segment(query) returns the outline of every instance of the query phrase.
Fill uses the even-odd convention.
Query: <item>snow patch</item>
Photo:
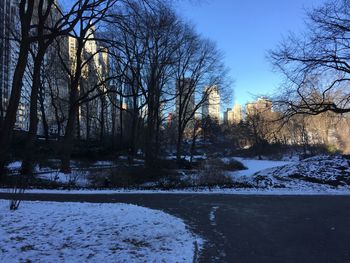
[[[233,172],[232,171],[231,176],[235,177],[246,176],[251,176],[257,172],[267,169],[276,167],[280,167],[285,165],[292,164],[292,162],[282,161],[261,160],[249,159],[247,159],[239,157],[234,157],[234,159],[240,162],[246,167],[249,169]]]
[[[216,212],[219,208],[219,206],[215,206],[211,208],[209,215],[209,219],[211,223],[212,226],[216,226],[216,220],[215,222],[216,217],[215,214]]]
[[[163,212],[133,205],[121,204],[58,203],[54,202],[23,202],[18,211],[8,211],[8,201],[0,200],[0,256],[1,262],[11,263],[16,262],[193,262],[195,250],[204,242],[199,238],[194,236],[186,227],[183,221]]]

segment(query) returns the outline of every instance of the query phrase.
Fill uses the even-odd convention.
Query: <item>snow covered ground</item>
[[[166,190],[150,190],[128,189],[102,190],[63,191],[57,190],[29,190],[28,193],[78,193],[84,194],[89,193],[94,194],[133,193],[175,193],[173,194],[202,193],[235,194],[256,194],[297,195],[310,194],[325,195],[350,194],[350,161],[341,155],[337,156],[320,155],[300,161],[277,161],[265,160],[245,159],[236,157],[226,158],[222,159],[228,162],[233,159],[235,159],[243,163],[248,169],[234,172],[226,172],[233,179],[234,187],[228,188],[212,187],[208,188],[202,187],[190,187],[182,189]],[[78,182],[76,185],[83,187],[88,184],[87,175],[81,174],[77,170],[76,176],[73,172],[70,176],[58,173],[56,178],[50,180],[56,180],[62,182],[69,182],[71,177]],[[195,170],[190,173],[184,173],[185,176],[190,178],[198,176]],[[52,173],[39,176],[56,176]],[[0,192],[9,192],[9,190],[4,189],[0,189]],[[157,182],[151,182],[150,185],[154,184],[156,189]],[[196,184],[190,184],[191,186]]]
[[[132,205],[122,204],[59,203],[53,202],[23,202],[18,211],[9,211],[8,206],[10,202],[0,199],[0,261],[8,263],[17,262],[192,262],[195,256],[195,246],[201,247],[204,242],[189,231],[183,221],[163,212]]]
[[[266,187],[274,187],[279,186],[293,188],[298,187],[300,188],[312,185],[321,185],[326,187],[349,188],[350,190],[350,171],[349,160],[341,156],[336,156],[320,155],[303,160],[299,162],[286,165],[279,167],[263,170],[255,174],[252,178],[255,183],[259,186]]]
[[[277,167],[283,166],[289,164],[293,163],[292,162],[282,161],[260,160],[251,159],[247,159],[239,157],[234,157],[234,159],[240,162],[246,167],[249,169],[233,172],[229,174],[234,177],[247,176],[251,176],[257,172],[267,169]]]
[[[260,163],[252,161],[253,170],[257,172],[252,174],[248,173],[244,175],[244,171],[240,171],[238,176],[233,174],[233,179],[237,181],[251,186],[255,188],[273,191],[275,188],[277,191],[309,193],[307,192],[330,193],[342,192],[346,194],[350,191],[350,173],[349,160],[348,160],[341,156],[336,156],[320,155],[297,162],[291,162],[283,164],[283,162],[278,162],[272,167],[265,169],[264,161]]]
[[[37,164],[35,165],[34,169],[34,173],[36,173],[36,177],[42,179],[57,183],[76,186],[81,187],[89,187],[90,183],[89,177],[90,171],[83,169],[78,168],[77,162],[71,160],[72,169],[71,173],[65,174],[56,169],[45,166],[43,167]],[[22,161],[16,161],[8,164],[6,168],[13,172],[14,172],[14,176],[20,175],[18,174],[22,164]],[[91,169],[102,167],[112,167],[114,164],[110,161],[98,161],[91,165]],[[50,161],[54,162],[57,160],[52,160]]]

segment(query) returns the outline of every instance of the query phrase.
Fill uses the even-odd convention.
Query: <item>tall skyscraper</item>
[[[233,110],[233,118],[235,123],[240,123],[242,120],[242,106],[239,104],[235,104]]]
[[[272,102],[269,100],[265,98],[258,98],[258,100],[254,102],[247,103],[246,106],[246,114],[248,115],[261,114],[265,112],[271,112],[272,110]]]
[[[209,86],[211,87],[206,87],[204,92],[204,96],[208,96],[202,107],[202,114],[204,118],[209,117],[220,122],[220,96],[219,91],[217,86]]]
[[[180,109],[181,107],[182,114],[182,118],[184,118],[188,119],[193,112],[195,107],[195,94],[194,89],[195,89],[194,85],[193,80],[189,78],[184,78],[186,79],[178,79],[176,83],[176,90],[177,94],[176,101],[176,116],[178,117],[180,113]]]
[[[15,7],[11,4],[11,0],[1,0],[0,3],[0,118],[4,117],[5,113],[8,103],[11,91],[12,79],[12,67],[11,60],[12,62],[11,53],[11,40],[10,42],[12,24],[14,21],[14,13]]]
[[[224,123],[227,124],[231,124],[233,123],[234,115],[234,111],[233,113],[232,108],[227,108],[227,109],[224,113]]]
[[[242,118],[242,108],[240,104],[236,104],[236,106],[235,104],[232,110],[232,108],[228,108],[224,114],[224,123],[227,124],[232,124],[236,123],[236,124],[241,122]]]

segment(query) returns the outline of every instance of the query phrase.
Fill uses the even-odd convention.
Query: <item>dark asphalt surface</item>
[[[120,202],[140,205],[154,209],[159,209],[183,219],[189,226],[193,232],[200,235],[207,241],[198,261],[202,262],[249,262],[282,262],[331,263],[335,262],[344,263],[350,263],[350,196],[257,196],[182,194],[111,194],[85,195],[37,194],[27,194],[24,199],[31,200],[84,202]],[[8,199],[9,195],[0,192],[0,199]],[[213,221],[209,219],[211,213]]]

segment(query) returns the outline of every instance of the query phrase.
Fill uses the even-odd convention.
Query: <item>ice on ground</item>
[[[60,203],[54,202],[23,202],[18,211],[8,211],[9,201],[0,200],[0,261],[9,263],[16,262],[193,262],[196,244],[202,245],[202,240],[191,233],[182,220],[160,211],[154,210],[133,205],[121,204]]]

